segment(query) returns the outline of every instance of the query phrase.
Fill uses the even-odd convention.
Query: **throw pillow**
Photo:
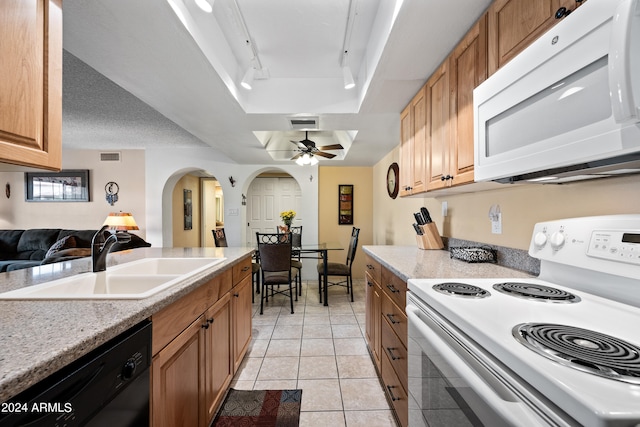
[[[75,248],[76,246],[76,242],[75,237],[71,236],[67,236],[57,241],[50,247],[45,256],[45,258],[49,258],[57,252],[64,249]]]

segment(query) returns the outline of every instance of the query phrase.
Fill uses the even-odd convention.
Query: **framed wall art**
[[[192,230],[192,190],[183,189],[184,201],[184,230]]]
[[[339,214],[338,225],[353,225],[353,185],[339,185]]]
[[[89,170],[63,170],[60,172],[25,172],[25,200],[29,202],[90,202],[90,193]]]

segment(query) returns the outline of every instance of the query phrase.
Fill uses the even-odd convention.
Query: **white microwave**
[[[520,182],[564,182],[630,173],[640,173],[640,0],[590,0],[559,23],[474,90],[475,181]]]

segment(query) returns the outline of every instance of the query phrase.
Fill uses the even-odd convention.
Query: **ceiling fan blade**
[[[330,145],[317,147],[318,150],[335,150],[344,149],[344,147],[340,144],[334,144]]]
[[[336,155],[335,154],[327,153],[319,151],[312,154],[323,157],[330,159],[336,157]]]

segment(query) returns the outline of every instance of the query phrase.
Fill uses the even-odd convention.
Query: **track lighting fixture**
[[[211,13],[213,9],[212,10],[212,6],[213,0],[194,0],[196,5],[203,11],[207,13]]]
[[[348,65],[344,65],[342,68],[344,84],[344,88],[347,89],[351,89],[355,86],[355,82],[350,68]]]
[[[255,73],[255,69],[251,66],[250,66],[245,73],[243,78],[241,82],[241,86],[248,90],[251,90],[252,88]]]

